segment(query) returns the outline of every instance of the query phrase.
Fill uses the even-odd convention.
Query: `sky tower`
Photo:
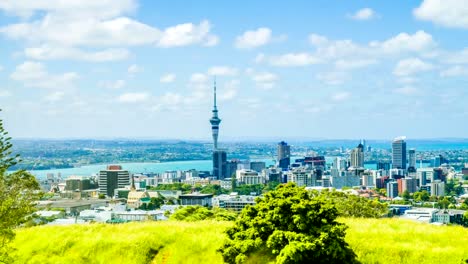
[[[214,81],[214,106],[212,111],[213,115],[210,121],[212,129],[212,134],[214,146],[215,151],[217,148],[218,150],[218,141],[219,125],[222,119],[218,118],[218,113],[216,99],[216,78]]]

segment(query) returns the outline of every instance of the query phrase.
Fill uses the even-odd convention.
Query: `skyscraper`
[[[351,155],[351,166],[357,168],[363,168],[364,166],[364,147],[362,143],[360,143],[356,148],[352,150]]]
[[[114,196],[114,190],[118,188],[123,188],[130,184],[130,172],[121,169],[123,168],[119,165],[109,165],[106,170],[102,170],[99,174],[99,193],[104,194],[110,197]]]
[[[406,170],[407,160],[406,146],[405,137],[397,137],[399,138],[395,138],[392,144],[392,168],[397,169],[401,169]]]
[[[212,129],[212,134],[214,146],[213,151],[213,171],[212,171],[214,179],[223,179],[229,177],[227,169],[227,154],[225,150],[218,149],[218,141],[219,125],[221,121],[218,117],[218,113],[216,101],[216,80],[214,83],[214,106],[212,111],[213,115],[210,121]]]
[[[287,170],[290,164],[290,147],[286,142],[282,141],[280,143],[279,141],[277,148],[277,152],[278,166],[284,170]]]
[[[213,176],[215,179],[222,180],[226,178],[230,177],[230,175],[228,175],[227,160],[227,155],[226,151],[218,149],[213,150]]]
[[[409,164],[408,162],[408,172],[416,172],[416,153],[414,148],[413,148],[408,151]]]

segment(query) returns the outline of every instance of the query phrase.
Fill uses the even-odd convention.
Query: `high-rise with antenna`
[[[217,104],[216,99],[216,78],[214,81],[214,104],[212,112],[213,114],[212,118],[210,120],[212,130],[212,134],[214,146],[214,150],[218,149],[218,143],[219,125],[221,121],[221,120],[218,116]]]
[[[215,78],[213,89],[214,95],[213,100],[214,98],[214,105],[212,111],[213,115],[210,121],[212,129],[212,134],[214,146],[213,147],[213,169],[212,174],[215,179],[222,180],[231,175],[227,175],[227,155],[226,151],[218,148],[218,141],[219,125],[221,120],[218,116],[217,104],[216,99],[216,80]]]

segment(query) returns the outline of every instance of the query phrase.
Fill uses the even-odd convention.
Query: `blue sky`
[[[217,75],[221,124],[220,140],[255,138],[359,138],[388,139],[402,135],[413,138],[466,137],[468,110],[468,6],[464,0],[362,1],[189,1],[109,0],[95,1],[31,0],[2,0],[0,4],[0,106],[3,110],[0,115],[13,138],[111,138],[115,137],[150,138],[209,139],[213,77]]]

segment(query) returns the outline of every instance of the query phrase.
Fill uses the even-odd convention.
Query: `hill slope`
[[[222,263],[222,257],[215,251],[224,240],[223,230],[231,224],[227,222],[216,222],[208,221],[188,223],[168,221],[162,222],[133,223],[117,225],[98,224],[86,225],[58,226],[43,226],[19,230],[14,245],[17,249],[16,258],[18,263],[159,263]],[[468,259],[468,229],[457,226],[436,226],[395,219],[342,219],[349,227],[346,238],[362,263],[455,263],[459,264],[464,259]]]

